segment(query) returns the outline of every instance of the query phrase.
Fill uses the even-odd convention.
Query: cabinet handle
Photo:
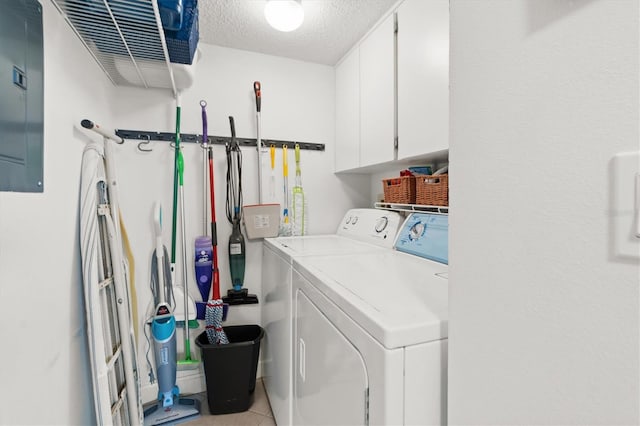
[[[634,216],[635,226],[634,226],[636,238],[640,238],[640,173],[636,173],[635,178],[635,209]]]
[[[299,341],[299,370],[300,376],[303,382],[305,381],[306,359],[306,353],[304,340],[300,338]]]

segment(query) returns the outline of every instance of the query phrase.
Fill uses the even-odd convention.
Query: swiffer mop
[[[179,397],[179,389],[176,384],[177,368],[176,329],[176,321],[168,301],[170,297],[170,290],[166,284],[166,278],[170,276],[166,272],[167,264],[165,256],[165,249],[162,243],[162,219],[160,206],[156,204],[154,217],[156,240],[155,259],[156,267],[152,274],[152,291],[156,302],[155,313],[151,323],[151,331],[158,386],[158,403],[144,410],[144,425],[157,425],[169,422],[174,422],[188,418],[199,416],[199,400]]]
[[[245,252],[245,243],[240,226],[242,215],[241,207],[242,203],[242,157],[240,147],[236,139],[235,128],[233,117],[229,117],[231,132],[231,141],[226,145],[227,165],[227,179],[226,212],[227,218],[232,226],[232,232],[229,239],[229,263],[232,287],[222,301],[231,305],[259,303],[256,295],[248,294],[248,290],[243,287],[246,257]]]
[[[196,302],[197,310],[197,319],[204,320],[206,313],[206,306],[209,299],[214,270],[217,272],[217,266],[213,261],[213,243],[212,239],[216,238],[214,223],[211,224],[212,237],[207,236],[209,211],[208,208],[209,204],[208,199],[209,175],[208,177],[209,165],[208,157],[211,157],[208,141],[208,136],[206,106],[206,101],[200,100],[203,131],[202,139],[203,159],[203,204],[204,208],[203,213],[203,235],[196,238],[195,245],[195,273],[196,281],[202,300],[201,302]]]

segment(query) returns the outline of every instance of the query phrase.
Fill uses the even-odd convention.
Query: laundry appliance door
[[[368,382],[366,365],[361,355],[348,339],[337,329],[308,297],[303,289],[297,288],[295,292],[294,327],[294,387],[293,424],[316,425],[368,425]]]

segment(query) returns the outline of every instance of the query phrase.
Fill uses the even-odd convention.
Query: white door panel
[[[361,425],[366,424],[365,400],[368,383],[366,366],[359,352],[307,297],[302,290],[297,289],[295,299],[295,309],[296,313],[294,331],[295,350],[294,363],[294,408],[293,423],[301,425]]]

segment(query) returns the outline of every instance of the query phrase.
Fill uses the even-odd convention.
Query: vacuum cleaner
[[[158,386],[158,402],[144,411],[144,422],[145,426],[158,425],[170,422],[174,424],[200,416],[200,404],[198,400],[189,398],[181,398],[178,386],[176,385],[177,365],[176,330],[176,321],[169,301],[172,300],[171,286],[166,284],[170,277],[167,251],[162,242],[162,219],[160,206],[156,204],[154,216],[156,239],[156,247],[152,267],[152,281],[151,285],[155,304],[154,315],[151,320],[151,333],[153,344],[153,349]],[[150,374],[152,383],[154,382],[153,369]]]
[[[222,298],[224,302],[230,305],[249,304],[258,304],[258,297],[254,294],[249,294],[247,289],[243,287],[246,260],[245,243],[240,226],[242,218],[242,157],[240,147],[236,138],[234,119],[230,115],[229,119],[231,130],[231,141],[226,145],[227,167],[227,178],[226,215],[232,226],[232,232],[229,239],[229,265],[232,284],[233,288],[227,291],[227,296]]]

